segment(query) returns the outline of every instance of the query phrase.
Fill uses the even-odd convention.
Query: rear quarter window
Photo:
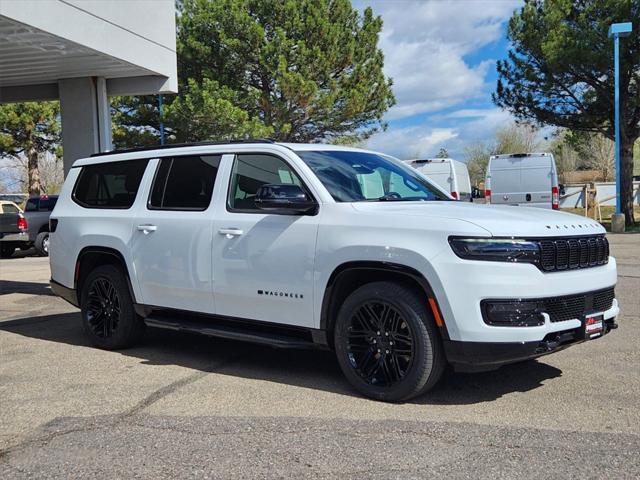
[[[84,166],[78,177],[72,196],[73,200],[78,204],[86,208],[127,209],[133,205],[147,164],[149,159],[131,160],[133,161],[113,162]]]

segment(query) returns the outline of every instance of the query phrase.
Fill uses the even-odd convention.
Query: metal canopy
[[[92,76],[110,78],[145,76],[154,73],[148,70],[51,34],[27,25],[12,20],[6,17],[0,16],[0,87],[47,84],[55,83],[60,79]]]

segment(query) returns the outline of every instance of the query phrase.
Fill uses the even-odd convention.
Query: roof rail
[[[274,140],[266,138],[261,138],[257,139],[243,139],[223,141],[209,141],[185,143],[181,143],[160,145],[135,147],[124,149],[118,149],[110,151],[94,153],[90,157],[96,157],[119,154],[155,150],[178,148],[183,147],[217,145],[233,144],[254,143],[275,143]]]

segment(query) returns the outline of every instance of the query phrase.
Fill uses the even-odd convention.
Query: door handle
[[[222,235],[224,235],[229,239],[230,239],[235,236],[239,236],[243,234],[243,230],[236,228],[222,228],[224,229],[219,229],[218,233]]]
[[[157,225],[146,224],[144,225],[138,225],[137,228],[138,231],[141,231],[146,235],[157,230]]]

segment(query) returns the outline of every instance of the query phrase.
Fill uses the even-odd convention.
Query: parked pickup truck
[[[29,198],[26,204],[24,214],[28,224],[28,236],[25,247],[29,248],[33,245],[40,256],[48,256],[49,252],[49,219],[50,215],[53,210],[58,199],[58,195],[42,195],[40,196],[34,196]]]
[[[27,223],[20,208],[14,203],[9,201],[0,201],[0,258],[7,258],[11,257],[16,249],[21,246],[28,240]]]
[[[487,369],[544,355],[602,337],[617,328],[616,267],[602,226],[590,219],[549,209],[489,206],[457,201],[418,171],[387,155],[343,146],[255,141],[248,143],[203,144],[105,153],[74,162],[51,217],[51,290],[80,308],[82,323],[92,344],[107,350],[133,346],[147,326],[261,343],[283,348],[323,348],[333,350],[347,379],[362,394],[384,401],[405,401],[434,387],[448,363],[461,370]],[[611,341],[595,348],[602,353],[614,346]],[[588,356],[595,350],[586,347],[577,354]]]

